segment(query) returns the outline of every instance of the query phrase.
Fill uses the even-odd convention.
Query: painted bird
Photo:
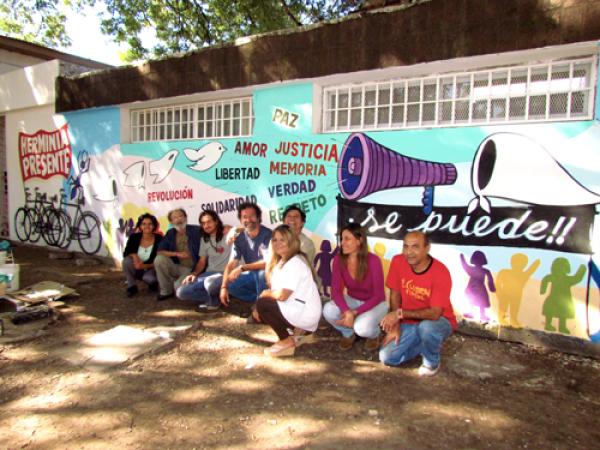
[[[188,166],[191,169],[195,171],[203,171],[207,170],[216,164],[220,159],[222,155],[227,149],[221,144],[217,142],[212,142],[203,146],[196,150],[196,149],[187,148],[183,150],[185,155],[188,160],[195,163]]]

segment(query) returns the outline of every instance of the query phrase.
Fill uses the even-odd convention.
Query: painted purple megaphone
[[[454,164],[432,162],[404,156],[379,144],[362,133],[354,133],[346,140],[338,165],[338,182],[341,193],[346,198],[352,200],[358,200],[374,192],[401,187],[449,185],[456,181],[457,173]]]

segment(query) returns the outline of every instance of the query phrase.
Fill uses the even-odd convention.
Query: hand
[[[191,258],[191,255],[186,251],[182,252],[176,252],[176,256],[180,259],[187,259]]]
[[[220,291],[220,301],[225,307],[229,306],[229,294],[227,288],[222,287]]]
[[[183,279],[182,284],[183,285],[191,284],[191,283],[195,282],[196,278],[197,278],[196,275],[190,274]]]
[[[252,310],[252,316],[256,322],[261,322],[260,316],[256,308],[254,307]]]
[[[137,270],[143,270],[144,268],[144,264],[138,259],[134,259],[134,268]]]
[[[397,312],[394,310],[385,315],[383,319],[380,321],[380,325],[383,330],[387,333],[399,324],[398,315],[397,317]]]
[[[242,271],[241,266],[238,266],[229,272],[227,280],[229,281],[227,282],[232,282],[234,281],[241,275]]]
[[[353,310],[348,310],[343,313],[341,320],[336,321],[336,324],[349,328],[353,328],[354,321],[357,314],[355,314]]]
[[[272,292],[268,289],[264,289],[260,294],[258,298],[272,297]]]
[[[399,323],[395,323],[397,324],[391,328],[387,333],[381,344],[381,347],[385,347],[387,345],[391,342],[394,341],[396,345],[399,343],[401,335],[401,329]]]

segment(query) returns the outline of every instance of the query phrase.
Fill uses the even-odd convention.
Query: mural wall
[[[303,83],[253,91],[254,124],[253,137],[126,144],[120,141],[120,109],[108,108],[66,114],[57,121],[65,126],[23,132],[19,137],[21,179],[30,196],[15,215],[15,231],[21,240],[32,240],[39,234],[50,245],[118,257],[138,215],[147,211],[159,217],[163,231],[167,227],[166,212],[176,207],[184,207],[193,223],[203,209],[215,209],[228,224],[237,224],[235,208],[242,200],[256,201],[263,209],[263,223],[271,227],[280,222],[284,206],[297,202],[307,213],[306,230],[319,249],[314,264],[323,281],[323,294],[329,294],[331,259],[336,250],[335,233],[339,222],[350,220],[366,225],[371,235],[369,247],[383,259],[386,270],[390,259],[401,250],[401,239],[408,230],[418,229],[432,234],[432,254],[448,265],[453,276],[453,303],[459,315],[468,320],[560,333],[600,342],[600,260],[593,255],[600,245],[597,227],[600,192],[600,124],[596,121],[350,133],[322,134],[313,133],[313,83]],[[45,200],[35,198],[32,182],[49,183]],[[32,225],[37,213],[43,218],[41,230]]]

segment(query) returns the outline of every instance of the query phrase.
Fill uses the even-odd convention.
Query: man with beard
[[[238,218],[244,230],[234,240],[232,256],[224,271],[220,295],[221,304],[228,307],[230,295],[245,302],[255,303],[259,295],[266,287],[266,283],[264,270],[266,265],[266,257],[272,234],[271,230],[261,225],[261,218],[262,212],[258,205],[246,201],[238,206]]]
[[[199,302],[198,308],[200,312],[209,312],[218,310],[220,305],[220,287],[222,283],[224,270],[229,260],[232,246],[227,241],[227,233],[231,227],[225,226],[216,212],[211,210],[205,210],[199,215],[199,220],[203,233],[198,262],[190,274],[184,278],[181,286],[177,289],[176,294],[179,299]]]
[[[159,245],[156,258],[154,264],[159,284],[159,293],[157,297],[157,301],[163,301],[174,295],[174,291],[180,286],[185,277],[189,275],[198,263],[201,231],[199,225],[187,225],[187,215],[184,209],[179,208],[168,212],[168,219],[172,227],[166,234]]]

